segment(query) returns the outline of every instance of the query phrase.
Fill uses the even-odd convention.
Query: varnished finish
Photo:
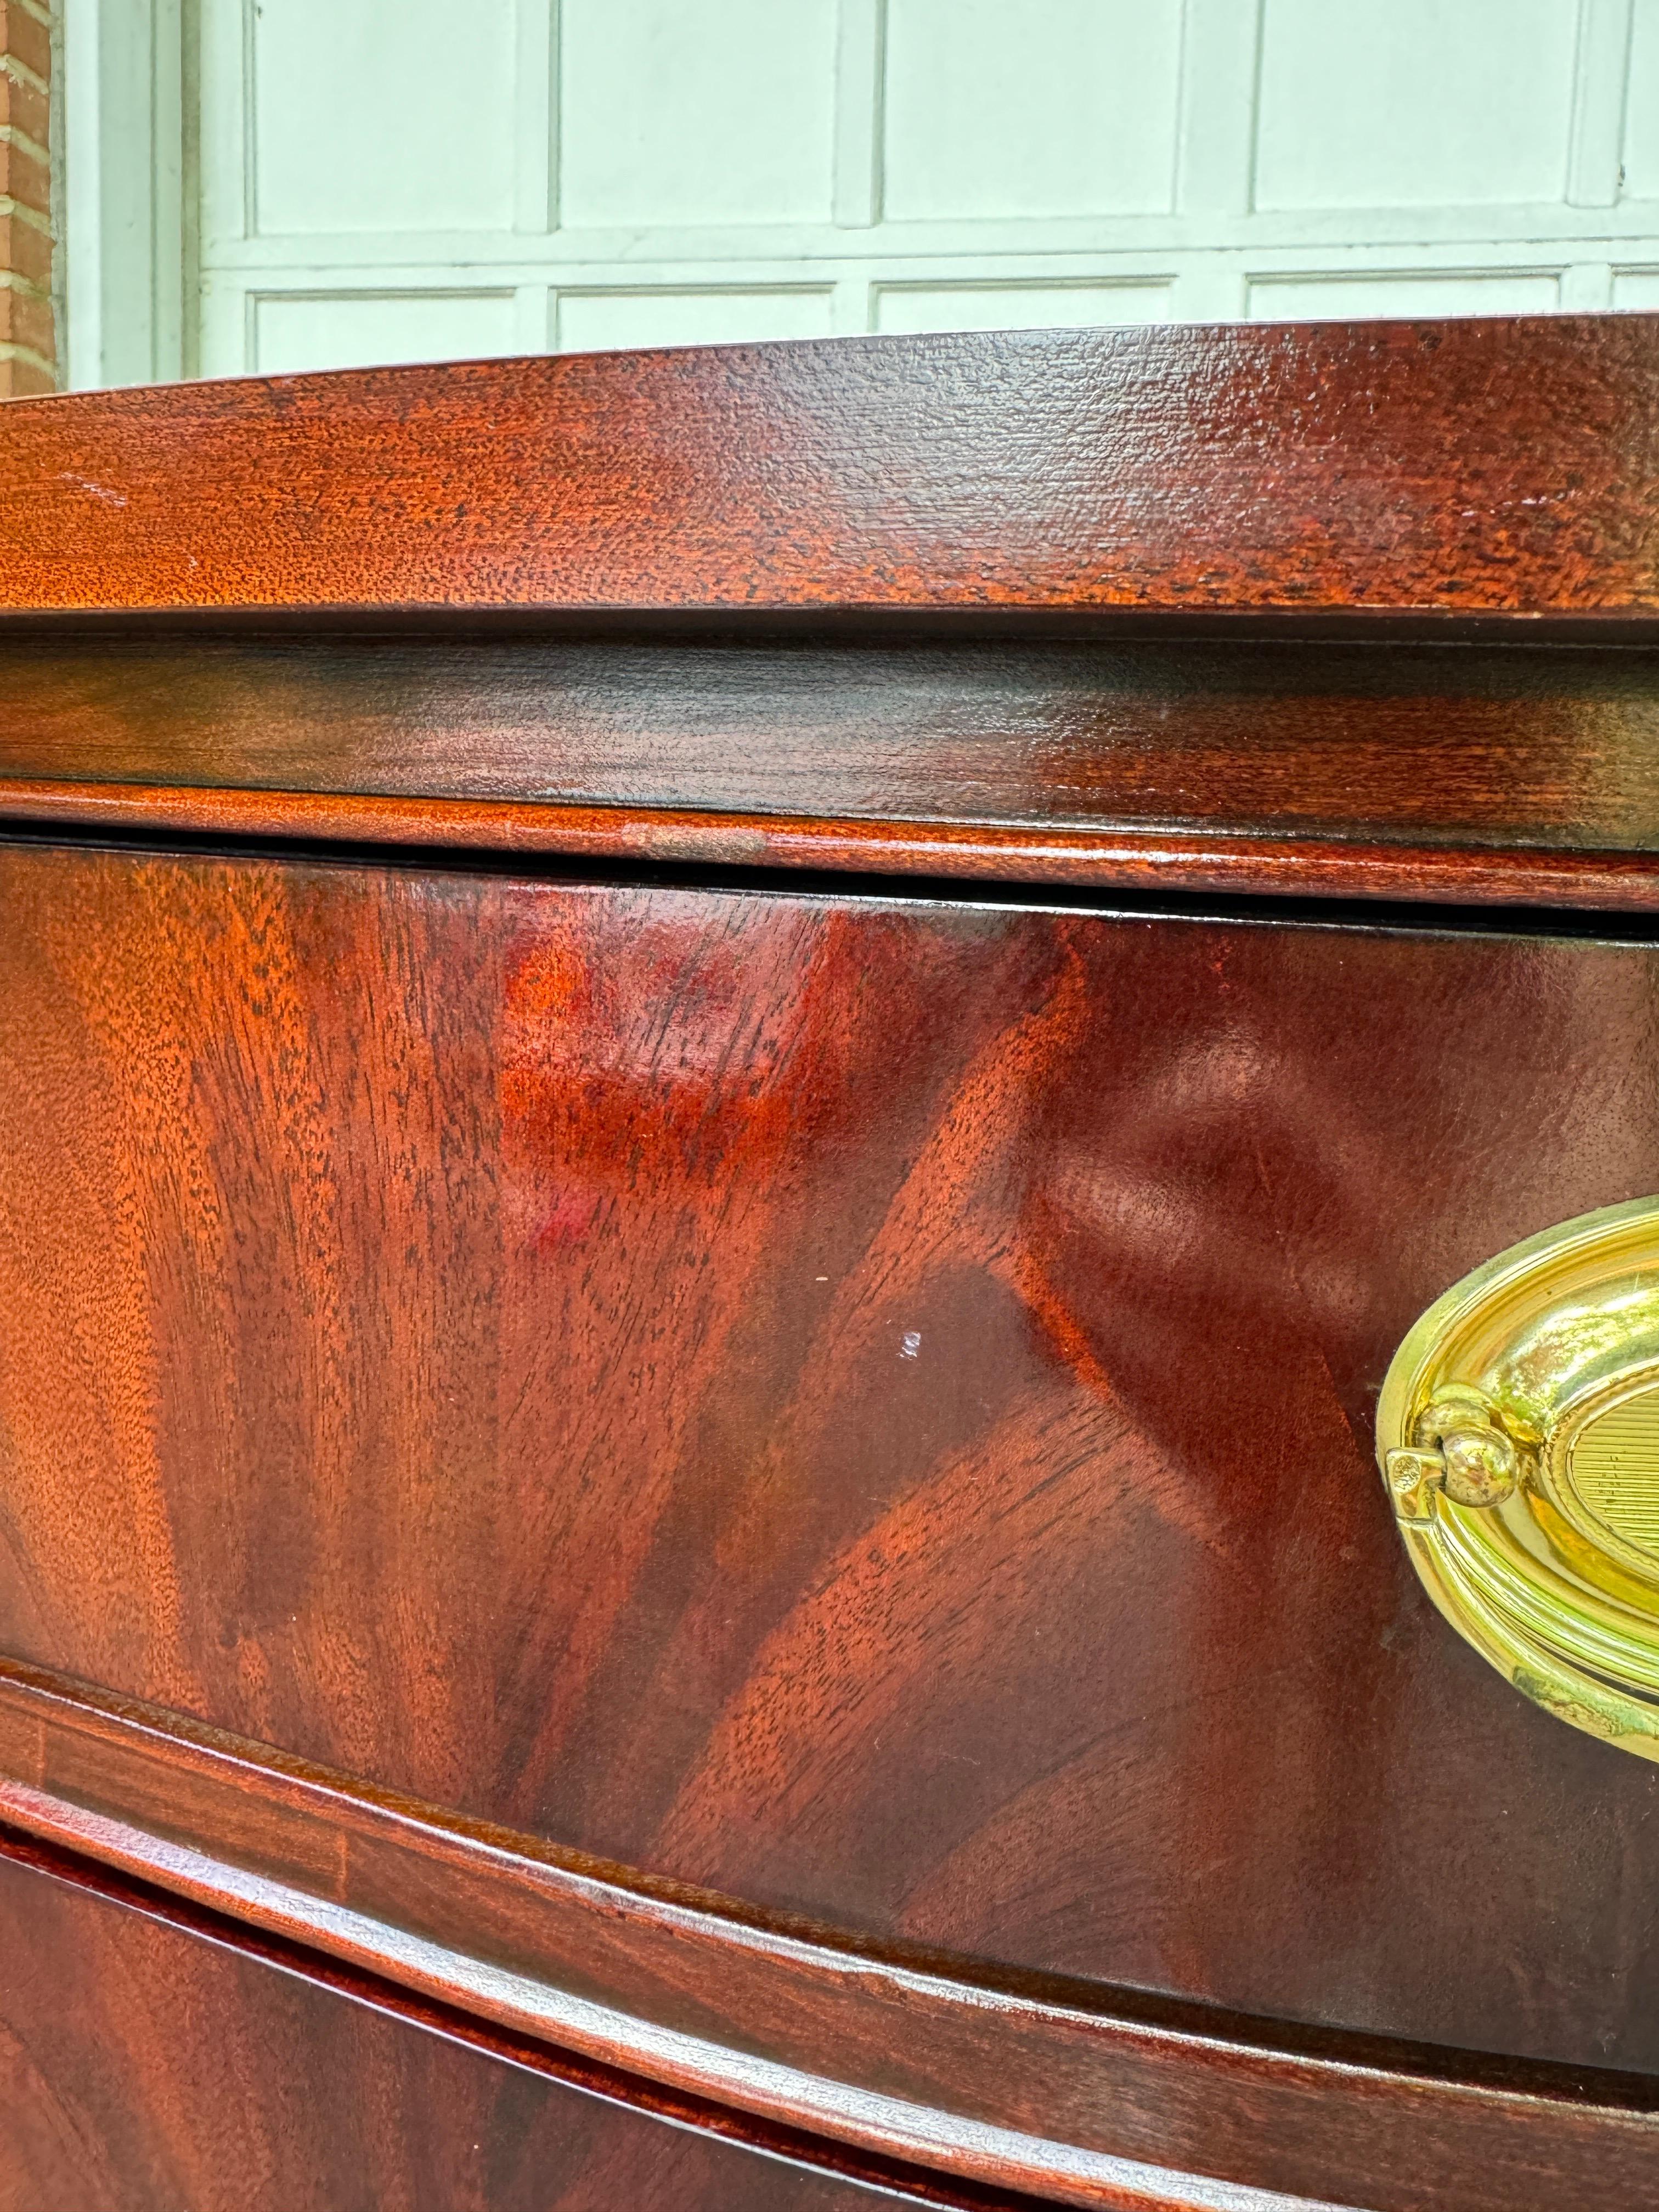
[[[679,2093],[490,2021],[476,2011],[432,1999],[307,1943],[302,1945],[194,1900],[179,1890],[131,1876],[82,1850],[64,1849],[35,1834],[0,1821],[0,1862],[35,1871],[155,1923],[257,1961],[473,2052],[599,2099],[810,2171],[892,2197],[951,2212],[1035,2212],[1034,2200],[1019,2194],[855,2150],[837,2140],[763,2123],[747,2112]],[[1185,2193],[1191,2177],[1171,2177],[1172,2190],[1148,2168],[1139,2176],[1152,2184],[1124,2191],[1129,2212],[1206,2212]],[[1200,2180],[1198,2189],[1224,2200],[1216,2212],[1304,2212],[1304,2205]],[[637,2173],[625,2172],[618,2196],[631,2207]]]
[[[781,2162],[551,2081],[319,1984],[51,1876],[0,1850],[0,2212],[877,2212],[886,2193]]]
[[[1659,858],[1626,853],[1553,854],[1304,838],[1107,830],[1035,832],[981,825],[537,805],[418,799],[336,798],[315,793],[0,781],[0,822],[82,826],[164,840],[168,833],[370,844],[390,847],[743,869],[759,867],[1090,890],[1385,901],[1648,913],[1659,908]]]
[[[930,2202],[1285,2210],[1285,2197],[1397,2212],[1654,2205],[1659,1775],[1528,1708],[1437,1619],[1397,1540],[1370,1455],[1376,1387],[1407,1322],[1477,1261],[1553,1221],[1659,1188],[1659,320],[974,336],[374,372],[31,404],[0,423],[0,1790],[42,1841],[0,1843],[0,1938],[59,1875],[86,1892],[22,1939],[25,2053],[0,2112],[0,2212],[125,2187],[119,2212],[335,2197],[398,2207],[840,2206],[877,2186]],[[516,2095],[527,2164],[465,2166]],[[289,2114],[311,2101],[360,2148],[325,2154]]]
[[[1085,2208],[1211,2197],[1199,2173],[1296,2194],[1350,2195],[1379,2212],[1501,2212],[1540,2193],[1613,2191],[1630,2206],[1659,2205],[1659,2115],[1645,2087],[1625,2077],[1489,2065],[1464,2078],[1424,2051],[1391,2052],[1340,2037],[1316,2051],[1275,2052],[1269,2025],[1089,2007],[1085,1990],[957,1975],[948,1960],[829,1947],[815,1932],[739,1918],[720,1900],[630,1883],[617,1870],[389,1798],[365,1798],[329,1775],[10,1665],[0,1672],[0,1818],[474,2013],[663,2083],[928,2168]]]
[[[177,630],[159,638],[97,632],[0,638],[8,714],[0,732],[0,815],[12,819],[543,853],[1127,888],[1649,908],[1659,901],[1659,655],[1644,650],[1210,641],[841,643],[329,636],[193,638]]]
[[[1276,2016],[1577,2063],[1659,2063],[1640,1979],[1611,1971],[1633,1941],[1628,1899],[1659,1888],[1655,1778],[1530,1711],[1443,1630],[1402,1558],[1370,1456],[1373,1394],[1405,1326],[1448,1279],[1534,1226],[1659,1185],[1653,1010],[1659,956],[1638,945],[1170,921],[849,897],[586,888],[465,873],[10,848],[0,870],[0,1297],[11,1317],[0,1396],[10,1456],[0,1647],[471,1814],[830,1925]],[[1455,1851],[1525,1865],[1551,1910],[1522,1917],[1419,1870]],[[1517,1030],[1551,1037],[1548,1059],[1510,1054]],[[1471,1091],[1468,1060],[1507,1078]]]
[[[0,632],[7,714],[0,723],[0,773],[5,779],[176,787],[206,801],[253,791],[771,818],[989,829],[1085,838],[1131,824],[1284,839],[1320,836],[1555,854],[1649,855],[1659,843],[1659,652],[1643,648],[1134,638],[1116,642],[976,636],[921,642],[413,635],[201,633],[175,625]]]
[[[0,428],[0,605],[19,608],[362,607],[1273,609],[1651,617],[1659,609],[1659,527],[1651,425],[1659,406],[1659,325],[1621,316],[1407,324],[964,334],[388,369],[82,396],[9,408]]]

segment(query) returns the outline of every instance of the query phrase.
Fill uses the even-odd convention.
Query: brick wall
[[[58,347],[52,299],[53,226],[50,149],[52,27],[51,11],[39,0],[0,0],[0,397],[24,396],[57,389]]]

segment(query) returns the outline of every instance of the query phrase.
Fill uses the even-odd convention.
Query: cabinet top
[[[500,361],[125,390],[16,403],[0,408],[0,611],[510,610],[552,612],[986,612],[1522,618],[1627,623],[1659,615],[1659,317],[1612,316],[1347,325],[1212,326],[877,338]]]

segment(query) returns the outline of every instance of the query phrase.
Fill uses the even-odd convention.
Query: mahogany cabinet
[[[839,2211],[868,2203],[1437,2212],[1659,2205],[1659,1771],[1485,1665],[1419,1581],[1376,1460],[1378,1390],[1408,1328],[1449,1284],[1526,1237],[1659,1188],[1659,319],[880,339],[369,372],[28,402],[0,418],[0,2212]]]

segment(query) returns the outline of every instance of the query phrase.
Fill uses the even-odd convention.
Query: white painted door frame
[[[173,380],[192,374],[197,353],[193,252],[195,93],[193,0],[64,0],[64,254],[69,382],[76,388]]]
[[[1317,0],[1185,0],[1169,205],[1113,214],[925,221],[884,204],[886,26],[921,0],[836,0],[832,207],[813,222],[599,224],[562,228],[556,206],[562,23],[576,0],[518,0],[513,77],[517,178],[512,220],[479,234],[325,226],[269,236],[222,218],[248,155],[247,111],[255,94],[251,0],[64,0],[69,380],[84,388],[289,365],[284,348],[255,343],[256,312],[432,314],[413,334],[423,355],[793,334],[794,321],[751,331],[718,326],[744,300],[812,307],[824,329],[845,331],[967,321],[1457,313],[1539,308],[1659,307],[1659,0],[1553,0],[1573,28],[1550,129],[1564,138],[1563,177],[1545,198],[1362,204],[1285,170],[1285,151],[1306,136],[1261,106],[1300,48],[1288,32],[1263,46],[1271,23],[1294,25]],[[291,365],[350,357],[343,323]],[[1488,151],[1528,146],[1526,132],[1486,117]],[[1628,132],[1634,33],[1642,54],[1641,130]],[[217,188],[220,236],[202,240],[204,177]],[[482,301],[490,313],[483,337],[466,315]],[[382,0],[388,37],[400,20],[397,0]]]

